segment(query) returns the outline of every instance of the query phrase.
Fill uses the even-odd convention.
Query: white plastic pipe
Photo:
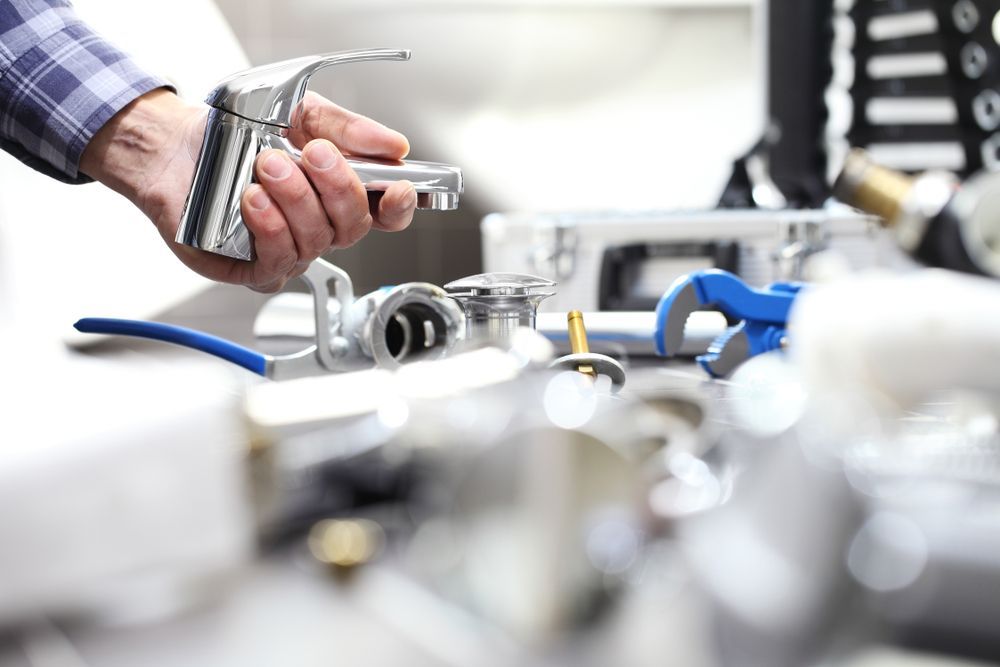
[[[797,301],[790,318],[791,355],[800,368],[807,387],[813,395],[867,400],[875,410],[890,406],[907,407],[937,391],[959,389],[1000,396],[1000,281],[937,270],[924,270],[902,275],[867,273],[804,292]]]

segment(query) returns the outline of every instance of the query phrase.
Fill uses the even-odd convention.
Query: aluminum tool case
[[[481,222],[484,270],[535,274],[558,282],[558,293],[541,303],[541,310],[650,310],[676,277],[691,271],[715,266],[735,272],[755,287],[779,280],[801,280],[803,259],[825,248],[840,252],[854,269],[892,265],[904,260],[890,238],[877,226],[876,219],[844,207],[827,209],[770,211],[726,209],[688,212],[639,211],[635,212],[523,212],[490,214]]]

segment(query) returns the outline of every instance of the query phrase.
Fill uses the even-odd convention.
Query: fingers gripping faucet
[[[333,65],[378,60],[409,60],[410,51],[398,49],[366,49],[308,56],[253,68],[233,75],[219,83],[206,99],[210,109],[203,141],[192,184],[176,236],[177,242],[240,260],[254,260],[253,239],[242,218],[240,207],[242,193],[253,182],[255,159],[266,149],[281,149],[297,159],[302,155],[288,138],[310,79],[316,71]],[[412,182],[417,194],[417,209],[454,210],[463,191],[463,176],[460,168],[432,162],[375,160],[352,157],[347,160],[369,193],[383,193],[394,181],[405,180]]]

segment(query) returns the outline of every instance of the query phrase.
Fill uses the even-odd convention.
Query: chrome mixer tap
[[[254,161],[261,151],[271,148],[283,149],[298,159],[300,152],[288,140],[288,134],[311,77],[319,69],[338,64],[377,60],[409,60],[410,51],[395,49],[368,49],[313,55],[254,68],[233,75],[219,83],[206,100],[210,107],[204,138],[193,181],[176,236],[178,242],[238,259],[254,259],[253,240],[241,217],[240,196],[254,178]],[[456,209],[463,189],[462,171],[455,166],[430,162],[371,160],[352,157],[347,160],[369,192],[383,192],[393,181],[410,180],[417,191],[417,207],[421,209],[446,210]]]

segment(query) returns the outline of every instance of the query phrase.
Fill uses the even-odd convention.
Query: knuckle
[[[343,161],[341,167],[333,170],[321,182],[322,193],[326,198],[339,199],[346,197],[358,195],[364,189],[359,179],[354,171]]]
[[[340,130],[343,136],[347,136],[354,131],[355,127],[362,123],[365,119],[363,117],[353,114],[344,114]]]
[[[402,215],[388,220],[386,226],[393,231],[400,231],[406,229],[411,223],[413,218],[412,215]]]
[[[384,207],[379,207],[378,224],[381,229],[392,231],[399,231],[406,228],[412,222],[413,216],[412,212],[408,211],[399,211]]]
[[[258,239],[268,242],[272,242],[281,237],[285,230],[285,225],[283,221],[277,218],[266,216],[251,223],[251,230]]]
[[[333,238],[333,230],[328,223],[314,229],[307,233],[306,238],[306,246],[308,249],[308,254],[313,258],[319,255],[331,246]]]
[[[275,148],[269,148],[260,152],[256,157],[254,161],[254,172],[259,180],[264,181],[269,180],[274,178],[269,170],[283,167],[286,160],[288,159],[284,152]]]
[[[286,276],[294,270],[298,263],[298,257],[293,254],[285,254],[276,262],[274,274],[275,273],[282,276]]]
[[[365,213],[350,224],[343,227],[340,234],[337,235],[337,239],[342,244],[341,247],[348,247],[353,245],[362,239],[369,232],[373,222],[373,218],[370,213]]]
[[[273,293],[281,290],[288,281],[291,268],[295,266],[296,258],[292,257],[290,262],[286,259],[279,260],[271,266],[265,269],[261,267],[260,275],[256,276],[255,284],[251,287],[256,291],[267,293]]]
[[[267,282],[263,282],[263,281],[248,285],[249,288],[257,292],[265,294],[273,294],[281,290],[284,286],[286,281],[281,278]]]
[[[287,202],[294,203],[298,203],[306,201],[315,194],[306,179],[300,176],[291,178],[277,188],[276,197]]]
[[[298,110],[298,125],[308,131],[312,132],[317,128],[321,128],[323,124],[325,113],[325,108],[323,104],[324,99],[313,91],[306,91]]]
[[[289,275],[292,278],[297,278],[304,274],[309,267],[312,261],[298,261],[294,266]]]

